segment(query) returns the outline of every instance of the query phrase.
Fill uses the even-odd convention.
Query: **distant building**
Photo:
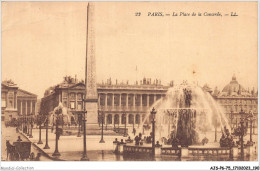
[[[230,83],[225,86],[221,92],[216,88],[215,89],[212,93],[212,95],[216,100],[223,108],[231,124],[231,119],[232,121],[232,126],[235,127],[239,124],[241,116],[240,112],[243,111],[247,114],[251,112],[253,112],[255,120],[254,119],[253,126],[253,132],[256,133],[258,129],[258,91],[255,91],[254,88],[250,91],[249,89],[247,90],[241,85],[238,82],[235,75],[231,79]]]
[[[105,125],[112,126],[120,126],[125,124],[125,121],[128,126],[135,124],[140,124],[144,119],[146,113],[150,106],[157,100],[165,96],[169,86],[164,86],[162,85],[160,80],[155,80],[153,81],[149,78],[144,78],[138,85],[137,81],[134,85],[129,85],[128,81],[119,83],[116,79],[116,81],[113,85],[111,79],[108,79],[106,83],[97,84],[98,100],[98,106],[99,116],[100,116],[102,111],[104,114],[104,121]],[[83,81],[79,82],[76,78],[65,76],[63,82],[46,90],[44,96],[41,101],[41,105],[43,109],[42,113],[47,114],[53,111],[56,106],[61,102],[64,106],[68,108],[68,112],[71,117],[71,121],[77,122],[78,115],[82,109],[82,99],[84,98],[85,90],[85,85]],[[171,82],[170,86],[173,86],[173,82]],[[99,122],[101,121],[99,117]]]
[[[36,114],[36,109],[37,95],[34,94],[21,89],[11,80],[6,80],[8,81],[3,81],[1,84],[1,120],[7,122],[14,120],[17,120],[19,116],[24,115]]]

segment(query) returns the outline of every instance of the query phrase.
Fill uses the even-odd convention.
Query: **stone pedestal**
[[[155,155],[160,156],[161,154],[161,147],[155,147]]]
[[[188,147],[181,147],[181,157],[188,157],[189,154]]]
[[[253,155],[254,150],[253,145],[247,145],[246,148],[246,155],[248,156]]]
[[[236,157],[234,158],[238,157],[238,147],[233,147],[231,151],[232,151],[232,156],[233,158]]]
[[[118,149],[119,153],[119,154],[123,154],[123,147],[126,145],[124,144],[119,144],[119,151]]]
[[[113,142],[113,149],[115,153],[118,153],[118,143],[117,142]]]

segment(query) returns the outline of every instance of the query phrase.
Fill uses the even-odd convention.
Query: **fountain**
[[[215,127],[221,127],[222,133],[225,134],[223,130],[230,129],[227,118],[221,108],[209,93],[202,90],[202,88],[197,85],[193,84],[188,84],[186,81],[181,84],[177,86],[169,88],[168,92],[167,92],[165,97],[155,102],[151,108],[155,108],[157,109],[155,133],[156,137],[155,140],[161,143],[166,144],[173,144],[177,142],[183,147],[194,145],[207,144],[210,138],[206,138],[213,132]],[[143,126],[147,129],[148,126],[146,125],[150,123],[150,110],[148,110],[145,118],[141,126],[137,132],[142,132]],[[150,135],[151,129],[148,129],[148,134],[146,135]],[[219,146],[219,142],[217,145]]]

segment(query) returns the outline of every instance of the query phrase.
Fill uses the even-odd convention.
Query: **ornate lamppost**
[[[233,114],[233,110],[231,110],[230,117],[230,121],[231,131],[233,128],[233,118],[234,118]]]
[[[89,161],[88,157],[87,157],[86,142],[86,116],[87,112],[85,108],[85,103],[86,101],[84,96],[83,103],[83,119],[82,117],[83,121],[83,133],[84,131],[83,136],[83,152],[82,156],[81,161]]]
[[[59,137],[61,133],[59,127],[60,114],[61,116],[62,114],[62,105],[60,102],[59,106],[54,109],[54,113],[56,116],[56,135],[55,146],[55,150],[53,154],[51,155],[54,156],[59,156],[61,155],[58,150],[58,143]]]
[[[100,143],[105,143],[105,142],[103,138],[103,132],[104,118],[104,113],[105,112],[101,111],[101,116],[102,126],[101,139],[99,142]]]
[[[243,139],[246,134],[247,129],[244,124],[245,122],[245,115],[246,115],[244,111],[243,111],[241,107],[241,112],[239,113],[240,115],[240,126],[238,127],[234,130],[234,134],[237,136],[239,136],[239,139],[241,147],[241,158],[243,161],[244,157],[244,139]]]
[[[79,112],[78,117],[78,132],[77,137],[81,137],[80,129],[82,129],[80,127],[82,119],[82,116]]]
[[[38,140],[37,144],[43,144],[42,140],[41,139],[41,129],[42,119],[43,119],[42,115],[38,115],[38,119],[39,131],[39,142]]]
[[[48,115],[44,116],[46,117],[46,123],[45,121],[46,131],[46,141],[44,149],[50,149],[50,148],[48,144]]]
[[[26,133],[28,137],[29,135],[29,124],[30,126],[29,119],[29,115],[27,115],[26,118],[26,128],[27,126]]]
[[[124,120],[125,124],[124,133],[123,137],[127,137],[126,128],[126,113],[124,116]]]
[[[29,138],[33,138],[32,132],[33,126],[33,114],[31,113],[30,117],[31,115],[30,120],[30,129]]]
[[[156,111],[154,108],[154,106],[151,112],[152,120],[152,154],[155,155],[155,116],[157,112]]]
[[[249,140],[250,144],[253,144],[252,137],[252,129],[254,117],[253,111],[251,110],[248,115],[248,119],[250,122],[250,142]]]

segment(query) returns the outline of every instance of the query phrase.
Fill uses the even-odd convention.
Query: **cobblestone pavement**
[[[2,126],[1,133],[1,161],[6,161],[7,154],[6,147],[6,140],[9,140],[11,144],[17,140],[18,136],[20,136],[22,140],[23,141],[28,142],[27,138],[23,136],[19,133],[17,133],[15,128],[13,127],[5,127],[3,123],[0,125]],[[41,153],[37,148],[32,145],[31,148],[31,152],[34,152],[35,155],[40,152]],[[41,155],[40,160],[43,161],[51,161],[50,159],[43,155]]]

